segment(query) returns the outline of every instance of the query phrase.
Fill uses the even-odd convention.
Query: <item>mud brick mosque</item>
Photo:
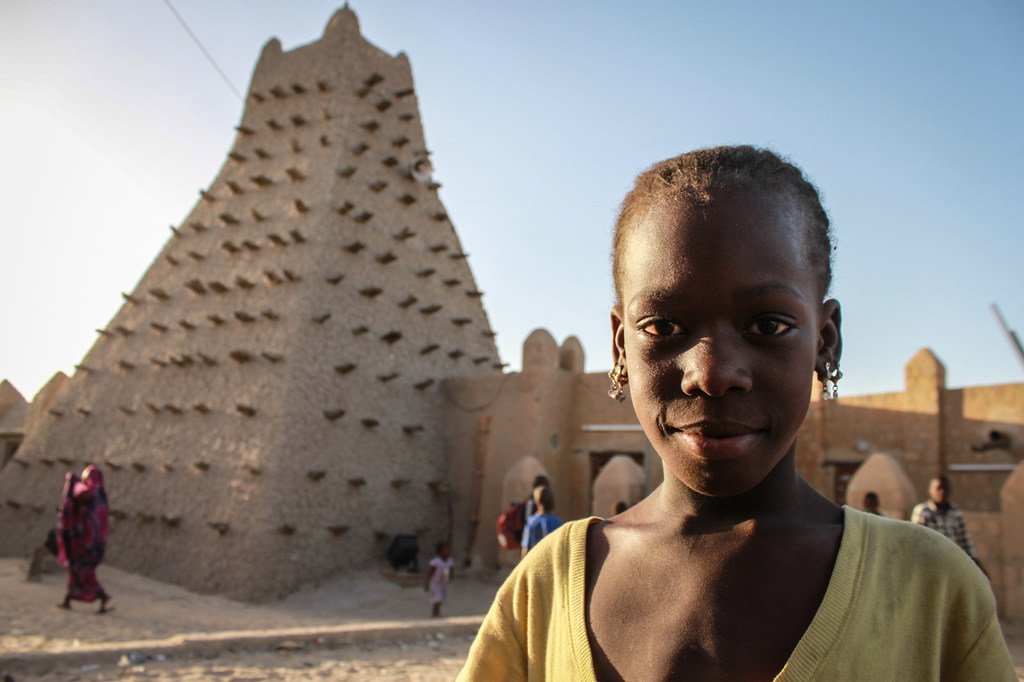
[[[379,566],[394,535],[417,534],[423,552],[449,537],[458,559],[487,567],[515,561],[497,547],[493,522],[510,500],[524,498],[538,473],[551,477],[561,516],[609,515],[617,502],[635,503],[661,482],[661,467],[628,405],[608,400],[606,374],[584,372],[584,349],[574,336],[558,344],[546,330],[535,330],[523,343],[521,372],[505,372],[466,254],[435,190],[408,57],[388,55],[362,37],[355,14],[346,7],[332,16],[320,40],[284,53],[277,39],[267,42],[257,63],[234,144],[218,174],[135,287],[70,377],[58,372],[29,402],[7,381],[0,383],[0,552],[26,557],[51,527],[64,473],[94,462],[105,468],[111,504],[110,564],[196,590],[252,601],[285,594],[309,582],[349,569]],[[829,498],[858,507],[865,491],[879,492],[886,515],[906,519],[934,474],[948,473],[1005,616],[1024,617],[1024,383],[948,389],[942,362],[926,349],[907,362],[904,391],[813,402],[798,439],[798,467],[807,479]]]

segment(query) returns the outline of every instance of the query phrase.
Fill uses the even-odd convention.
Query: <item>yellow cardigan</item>
[[[993,595],[985,578],[971,560],[952,542],[930,529],[845,508],[844,529],[837,559],[822,604],[776,680],[780,682],[811,680],[975,680],[1016,682],[1017,678],[997,620]],[[585,618],[585,559],[587,527],[599,519],[591,518],[566,524],[533,549],[503,584],[473,644],[458,680],[504,681],[517,680],[595,681]]]

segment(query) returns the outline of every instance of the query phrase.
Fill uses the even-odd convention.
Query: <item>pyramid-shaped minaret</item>
[[[13,462],[0,471],[0,545],[7,554],[24,554],[45,536],[65,471],[92,461],[105,468],[112,514],[111,564],[197,589],[250,600],[287,592],[306,581],[381,559],[394,533],[418,533],[424,549],[449,532],[441,379],[494,372],[501,368],[493,338],[468,262],[433,182],[408,59],[384,53],[361,37],[355,14],[345,8],[333,16],[319,41],[284,53],[276,38],[265,45],[254,73],[237,137],[220,172],[142,278],[69,380],[28,433]]]

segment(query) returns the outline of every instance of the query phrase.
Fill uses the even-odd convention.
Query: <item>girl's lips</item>
[[[685,428],[669,431],[676,437],[684,441],[688,449],[700,457],[711,460],[727,460],[739,458],[750,452],[756,440],[764,431],[735,425],[730,425],[725,428],[717,428],[713,426]]]

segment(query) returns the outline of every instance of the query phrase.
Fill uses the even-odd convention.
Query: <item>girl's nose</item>
[[[748,392],[752,386],[752,378],[745,354],[725,340],[704,338],[700,340],[682,356],[682,364],[683,374],[681,387],[684,394],[690,396],[720,397],[730,392]]]

